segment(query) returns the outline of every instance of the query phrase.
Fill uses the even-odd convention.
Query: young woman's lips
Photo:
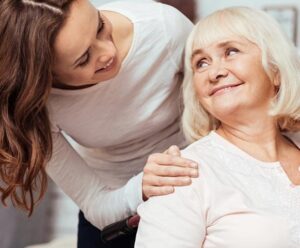
[[[114,58],[116,57],[114,57],[110,59],[105,66],[95,71],[95,73],[105,72],[109,71],[114,67],[116,59]]]
[[[244,83],[238,83],[234,84],[229,84],[213,88],[209,94],[209,96],[211,96],[218,93],[218,92],[223,91],[228,89],[229,91],[232,88],[238,87],[239,86],[243,84]]]

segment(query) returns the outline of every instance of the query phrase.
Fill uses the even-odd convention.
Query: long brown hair
[[[47,112],[46,103],[53,82],[52,70],[54,58],[54,41],[60,29],[64,23],[73,0],[1,0],[0,5],[0,130],[0,184],[1,200],[4,205],[9,196],[14,206],[24,209],[31,215],[35,205],[43,196],[47,186],[47,179],[45,167],[52,154],[52,142],[49,117]]]

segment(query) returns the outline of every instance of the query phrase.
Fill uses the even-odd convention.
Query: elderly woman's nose
[[[209,77],[210,81],[215,82],[219,80],[219,79],[227,76],[228,75],[228,71],[227,70],[224,66],[222,62],[217,62],[212,64],[209,70]]]

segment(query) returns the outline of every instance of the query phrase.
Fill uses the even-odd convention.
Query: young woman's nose
[[[109,62],[114,56],[110,53],[106,53],[104,54],[100,54],[97,59],[97,61],[100,65],[104,65],[102,64]]]
[[[111,41],[97,41],[94,46],[97,62],[101,64],[106,63],[110,60],[116,56],[116,49],[114,45]]]

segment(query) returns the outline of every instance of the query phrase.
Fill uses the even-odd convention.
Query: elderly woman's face
[[[205,109],[222,122],[222,118],[231,114],[236,114],[242,111],[251,109],[267,111],[270,101],[275,93],[275,87],[267,75],[262,65],[261,58],[261,51],[255,44],[243,38],[235,36],[228,36],[228,37],[213,43],[206,47],[202,48],[195,48],[192,57],[193,81],[199,100]]]

